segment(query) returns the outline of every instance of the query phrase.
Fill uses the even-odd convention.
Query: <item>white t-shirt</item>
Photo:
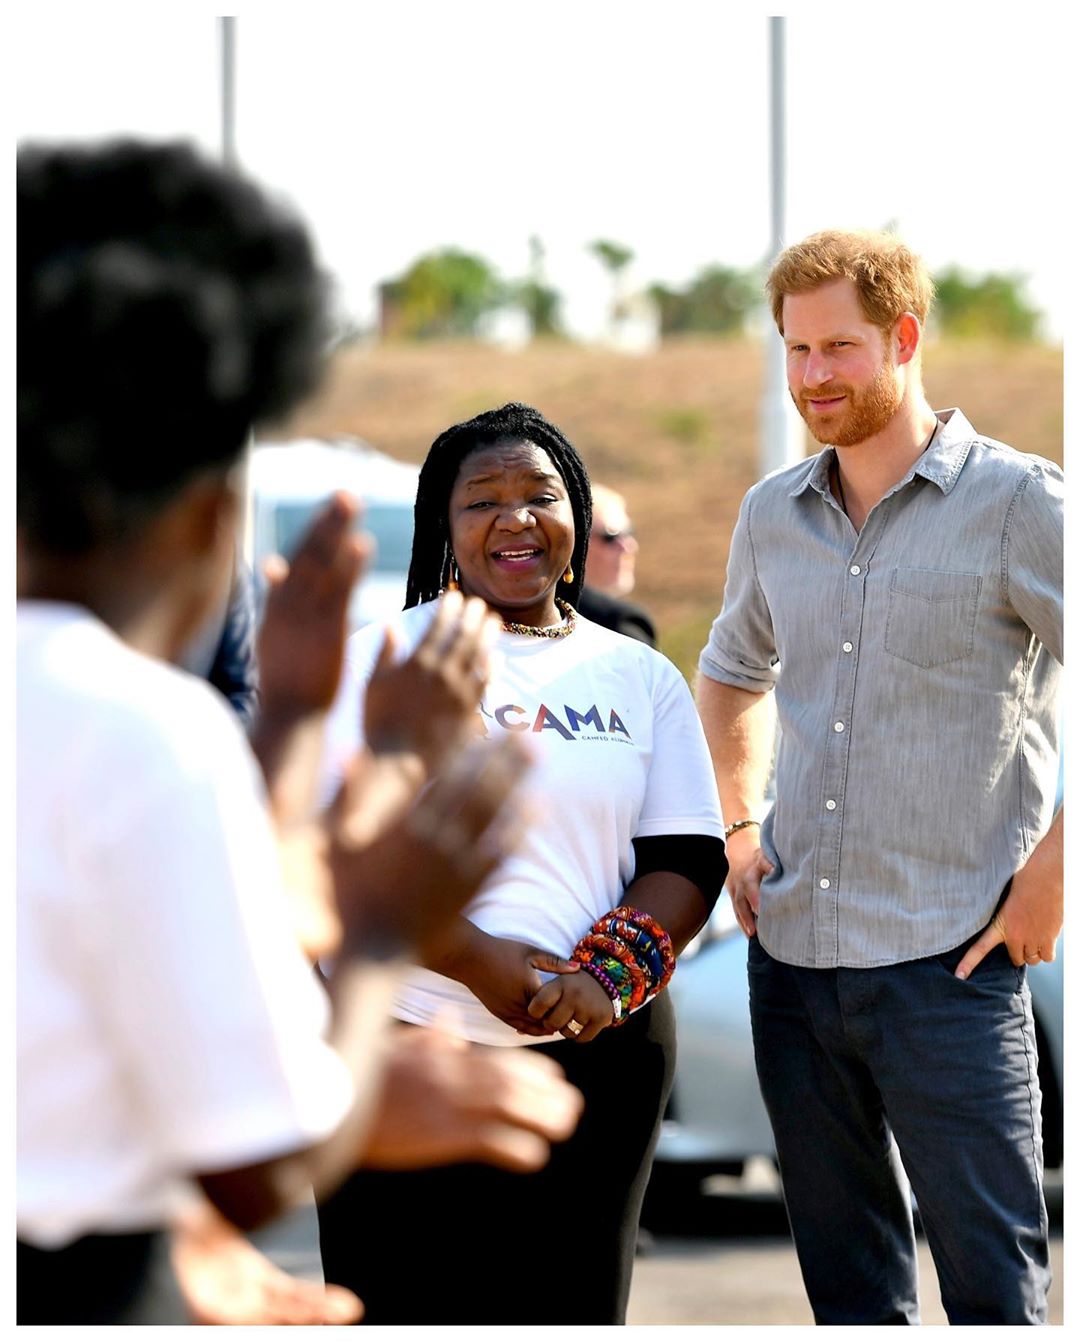
[[[553,640],[501,632],[496,641],[491,679],[480,709],[485,734],[519,731],[535,744],[536,763],[527,785],[531,819],[523,843],[467,908],[466,917],[490,935],[522,940],[565,957],[602,914],[617,905],[634,874],[633,838],[677,834],[723,835],[713,770],[699,719],[684,678],[668,659],[644,644],[580,618],[571,636]],[[394,1011],[401,1019],[427,1025],[439,1018],[446,1027],[476,1042],[516,1045],[550,1040],[523,1036],[494,1016],[460,983],[419,967],[409,971],[398,993]],[[343,685],[330,722],[327,795],[362,736],[362,693],[382,641],[384,628],[369,626],[349,639]],[[394,623],[404,655],[412,651],[433,619],[435,602],[404,611]]]
[[[323,1040],[327,1003],[292,935],[261,779],[236,719],[216,693],[197,679],[136,652],[80,606],[21,601],[17,617],[17,1013],[17,1218],[20,1237],[53,1248],[86,1232],[152,1229],[166,1221],[186,1174],[230,1168],[296,1149],[331,1131],[351,1103],[349,1071]]]

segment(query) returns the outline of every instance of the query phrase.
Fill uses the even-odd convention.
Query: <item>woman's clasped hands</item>
[[[597,980],[589,973],[581,971],[573,974],[562,973],[542,986],[529,1003],[527,1014],[548,1033],[557,1032],[578,1043],[587,1043],[594,1039],[601,1031],[614,1023],[615,1015],[613,1000]]]
[[[577,1042],[589,1042],[614,1021],[614,1004],[603,987],[576,962],[519,940],[490,936],[471,926],[468,935],[467,967],[457,974],[489,1011],[522,1034],[544,1036],[558,1033]],[[556,976],[545,983],[540,975],[546,973]]]

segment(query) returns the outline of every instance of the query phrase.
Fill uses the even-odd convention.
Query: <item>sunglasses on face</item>
[[[591,538],[606,544],[613,544],[625,539],[629,539],[634,537],[634,532],[632,528],[625,528],[627,529],[613,531],[609,530],[595,531],[591,533]]]

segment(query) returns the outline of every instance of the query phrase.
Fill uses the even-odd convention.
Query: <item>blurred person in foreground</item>
[[[604,485],[592,483],[592,521],[586,560],[587,582],[579,596],[579,614],[597,623],[656,647],[657,641],[655,628],[650,616],[642,609],[626,600],[634,588],[636,580],[635,568],[639,545],[622,495]]]
[[[700,660],[699,705],[713,754],[728,833],[732,905],[747,937],[752,1022],[758,1071],[776,1140],[787,1206],[806,1286],[818,1323],[918,1323],[910,1179],[951,1323],[1045,1323],[1049,1272],[1035,1035],[1025,966],[1052,959],[1062,923],[1062,812],[1053,815],[1062,652],[1062,474],[1055,465],[982,436],[957,408],[934,412],[923,392],[920,357],[933,288],[924,263],[890,235],[832,231],[814,235],[780,254],[767,280],[773,314],[786,347],[789,392],[823,451],[767,477],[748,492],[734,530],[724,603]],[[773,743],[772,702],[780,725],[775,804],[759,826]]]
[[[479,602],[444,602],[416,655],[384,679],[373,710],[394,750],[357,753],[326,820],[313,820],[314,785],[325,716],[339,682],[348,595],[365,558],[348,499],[338,497],[314,526],[290,571],[281,573],[263,633],[263,702],[251,751],[233,714],[207,684],[169,665],[222,600],[231,578],[240,508],[239,464],[249,427],[283,412],[314,383],[323,345],[323,285],[303,228],[253,186],[181,146],[124,142],[93,148],[24,147],[18,156],[19,328],[17,879],[17,1306],[19,1323],[165,1323],[187,1318],[167,1262],[166,1226],[194,1187],[236,1226],[255,1227],[315,1189],[330,1187],[365,1155],[416,1162],[468,1158],[533,1170],[574,1123],[579,1099],[552,1068],[509,1068],[451,1046],[408,1075],[429,1104],[406,1103],[407,1135],[368,1120],[387,1045],[386,1006],[404,956],[415,953],[475,892],[513,844],[514,809],[505,805],[526,765],[520,752],[458,750],[486,677],[486,614]],[[279,852],[333,903],[341,934],[327,1000],[298,948]],[[424,732],[407,728],[418,707]]]
[[[652,649],[579,617],[576,610],[589,535],[590,483],[579,455],[560,430],[529,406],[510,404],[449,428],[434,441],[420,473],[405,611],[391,627],[394,644],[406,653],[424,638],[447,587],[483,599],[502,621],[477,722],[488,749],[509,736],[534,742],[538,760],[525,788],[530,815],[518,851],[401,982],[393,1013],[421,1036],[440,1020],[463,1040],[558,1061],[586,1099],[581,1124],[544,1169],[520,1179],[469,1166],[384,1174],[363,1170],[318,1208],[325,1278],[360,1292],[370,1324],[618,1324],[625,1319],[640,1210],[674,1063],[674,1019],[666,986],[681,950],[705,921],[726,876],[718,801],[706,745],[687,685],[672,663]],[[346,675],[329,737],[339,762],[379,730],[369,713],[386,653],[379,630],[362,630],[349,640]]]

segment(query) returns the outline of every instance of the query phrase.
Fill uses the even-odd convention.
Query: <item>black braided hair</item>
[[[405,603],[406,609],[437,597],[450,576],[451,556],[449,522],[449,500],[463,460],[475,450],[509,440],[529,442],[547,453],[566,486],[573,512],[575,541],[570,563],[574,576],[572,584],[559,583],[558,594],[576,608],[583,583],[592,514],[591,485],[582,459],[564,434],[533,407],[513,401],[446,430],[435,439],[422,466],[418,482],[413,545]]]

